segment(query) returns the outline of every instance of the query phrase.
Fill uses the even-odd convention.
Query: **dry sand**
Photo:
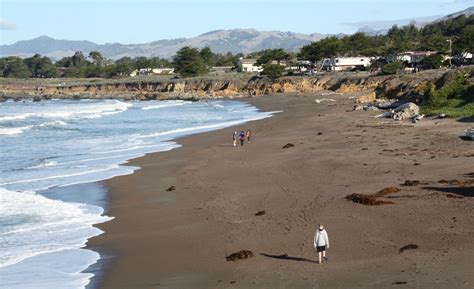
[[[252,142],[236,149],[230,145],[233,128],[178,139],[182,147],[169,152],[151,154],[130,163],[143,168],[131,175],[114,178],[105,182],[110,189],[107,214],[116,218],[100,226],[106,233],[88,242],[91,248],[98,248],[114,255],[105,267],[105,273],[94,282],[100,288],[333,288],[474,288],[474,184],[442,184],[437,181],[444,179],[474,181],[474,143],[459,138],[463,130],[473,125],[452,120],[422,120],[419,124],[399,123],[388,120],[370,118],[377,112],[349,111],[354,103],[346,95],[334,96],[336,102],[314,103],[315,96],[289,96],[277,95],[248,100],[265,111],[284,110],[272,118],[242,125],[237,129],[251,129],[255,134]],[[343,198],[352,193],[374,193],[388,186],[399,187],[401,191],[382,198],[395,203],[390,205],[369,206],[353,203]],[[312,262],[318,258],[311,242],[319,222],[326,224],[331,244],[328,254],[330,261],[319,264]],[[224,256],[243,249],[253,251],[256,257],[228,263]],[[410,187],[400,186],[407,180],[420,180],[422,184]],[[399,248],[415,243],[419,248],[399,253]],[[259,210],[266,210],[264,215],[254,216]],[[293,143],[293,147],[282,149],[286,143]],[[170,186],[176,186],[174,191],[166,191]]]

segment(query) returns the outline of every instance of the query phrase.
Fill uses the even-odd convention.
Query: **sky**
[[[163,39],[191,37],[210,31],[222,29],[249,28],[266,31],[270,30],[287,31],[309,34],[314,33],[333,34],[344,33],[348,34],[356,32],[359,28],[368,25],[379,29],[388,27],[400,20],[417,18],[425,21],[463,10],[474,5],[474,0],[311,0],[174,0],[44,0],[0,0],[0,44],[10,44],[22,40],[26,40],[45,35],[58,39],[77,40],[89,40],[100,44],[109,43],[145,43]]]

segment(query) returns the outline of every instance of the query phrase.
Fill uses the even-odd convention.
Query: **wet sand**
[[[238,129],[250,129],[255,133],[252,142],[236,148],[231,146],[232,128],[186,137],[178,140],[182,147],[169,152],[150,154],[129,163],[142,168],[131,175],[118,177],[104,182],[109,189],[107,215],[114,216],[115,220],[99,225],[106,233],[89,241],[89,247],[106,253],[109,257],[103,274],[98,274],[93,283],[99,288],[367,288],[474,288],[474,280],[474,143],[458,138],[472,124],[447,120],[423,120],[418,124],[394,122],[390,120],[370,118],[378,112],[350,111],[354,101],[346,95],[331,96],[336,102],[314,103],[316,95],[300,96],[277,95],[256,98],[248,100],[265,111],[284,110],[271,118],[241,125]],[[400,192],[382,198],[395,204],[370,206],[354,203],[343,198],[348,194],[357,193],[372,194],[389,186],[401,188]],[[318,258],[311,242],[319,222],[325,223],[331,245],[328,254],[330,261],[319,264],[312,262]],[[228,263],[224,256],[243,249],[251,250],[256,257]],[[400,253],[399,248],[414,243],[418,248]],[[421,184],[414,186],[400,186],[407,180],[419,180]],[[446,183],[438,181],[453,179],[466,181]],[[285,149],[281,148],[289,142],[295,146]],[[255,216],[260,210],[265,210],[265,215]],[[174,185],[176,190],[166,190]]]

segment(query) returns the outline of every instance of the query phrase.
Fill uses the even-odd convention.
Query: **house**
[[[474,62],[473,54],[468,52],[466,52],[456,55],[453,57],[453,61],[454,61],[459,64],[473,64]]]
[[[312,62],[308,60],[297,60],[292,62],[286,66],[286,70],[287,70],[299,73],[303,73],[311,71],[311,70],[313,67]]]
[[[404,62],[410,66],[410,67],[417,66],[425,57],[436,54],[438,52],[430,51],[405,51],[407,52],[400,53],[396,55],[392,55],[387,57],[387,60],[390,62],[395,61],[399,61]]]
[[[174,68],[143,68],[139,69],[136,69],[130,73],[130,76],[145,75],[152,75],[156,74],[165,75],[174,74]]]
[[[344,57],[328,58],[321,61],[320,70],[333,71],[351,70],[356,69],[363,69],[369,67],[372,61],[371,57],[358,56],[360,57]]]
[[[255,65],[257,61],[256,59],[246,59],[240,58],[238,62],[238,65],[237,70],[240,72],[245,72],[250,73],[259,72],[263,71],[263,70],[262,66]]]

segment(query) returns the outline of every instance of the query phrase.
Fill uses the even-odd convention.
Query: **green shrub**
[[[402,62],[398,61],[394,61],[383,66],[383,73],[387,75],[391,74],[395,74],[399,71],[403,69],[404,69],[404,65]]]
[[[421,64],[424,69],[435,69],[439,68],[443,65],[444,57],[440,54],[433,54],[435,55],[430,55],[421,60]]]
[[[273,80],[282,76],[285,70],[285,67],[279,64],[266,64],[261,67],[263,67],[263,71],[261,73],[262,75],[266,75],[271,79]]]
[[[474,84],[470,83],[464,74],[458,74],[454,79],[446,83],[441,88],[437,89],[432,83],[427,94],[427,98],[422,107],[423,112],[431,115],[443,113],[451,117],[470,116],[474,115]]]

